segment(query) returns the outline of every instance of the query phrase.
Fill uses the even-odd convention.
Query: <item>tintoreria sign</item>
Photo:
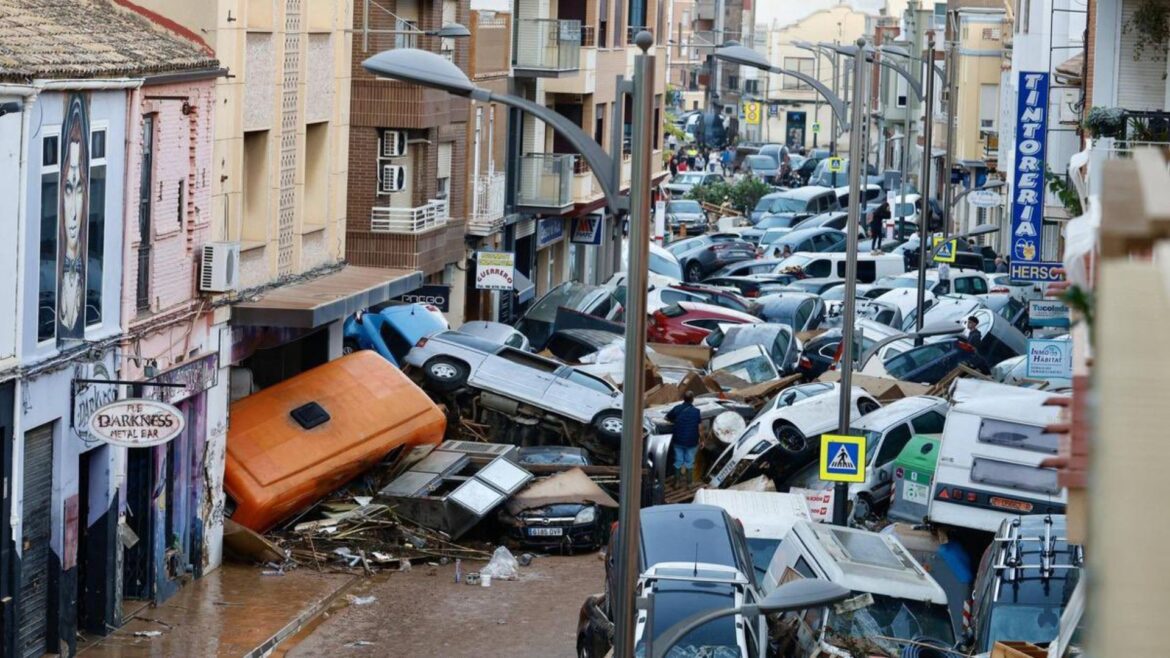
[[[180,435],[185,427],[185,419],[181,411],[172,405],[154,400],[140,399],[127,399],[109,403],[99,408],[91,416],[89,422],[90,438],[125,447],[148,447],[165,443]]]
[[[1017,92],[1018,96],[1015,142],[1014,177],[1012,192],[1011,263],[1033,263],[1041,260],[1040,239],[1042,224],[1045,193],[1045,148],[1049,90],[1048,72],[1019,72]]]

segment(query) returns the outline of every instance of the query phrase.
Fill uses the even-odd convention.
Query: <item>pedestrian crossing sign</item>
[[[840,173],[844,172],[845,166],[844,168],[843,158],[835,156],[828,158],[827,170],[831,173]]]
[[[956,238],[943,242],[936,252],[933,257],[934,262],[952,264],[956,262],[957,242]]]
[[[864,436],[851,436],[823,434],[821,438],[820,463],[820,479],[824,481],[843,482],[865,482],[866,440]]]

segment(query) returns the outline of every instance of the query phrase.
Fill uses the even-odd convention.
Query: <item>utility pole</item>
[[[858,236],[861,220],[861,183],[863,171],[860,165],[866,141],[861,136],[867,102],[864,97],[866,63],[865,38],[860,38],[856,41],[857,51],[853,58],[853,73],[854,85],[851,109],[850,162],[849,171],[849,203],[847,225],[847,242],[844,297],[842,315],[842,353],[839,400],[839,417],[838,434],[847,435],[851,425],[852,391],[851,387],[854,356],[853,344],[856,319],[856,305]],[[847,525],[848,483],[838,482],[834,486],[834,524]]]
[[[617,584],[614,605],[615,616],[614,655],[618,658],[633,658],[637,610],[635,592],[639,575],[641,490],[643,455],[644,368],[646,335],[650,206],[652,202],[651,178],[655,75],[655,55],[648,54],[654,38],[645,30],[635,36],[635,43],[642,52],[634,57],[631,182],[630,187],[628,266],[625,339],[625,385],[623,389],[622,434],[620,461],[619,540],[617,544]],[[621,152],[614,153],[620,171]]]
[[[919,262],[917,282],[916,314],[915,325],[918,332],[922,331],[925,299],[927,251],[930,247],[929,231],[931,210],[929,200],[932,140],[933,130],[933,111],[935,87],[933,69],[934,64],[935,34],[933,30],[927,32],[928,46],[923,56],[924,74],[926,81],[923,136],[923,151],[921,178],[921,190],[922,209],[919,228]]]
[[[840,98],[838,84],[839,80],[840,62],[840,55],[834,49],[833,56],[833,85],[832,89],[834,96]],[[830,153],[835,156],[837,154],[836,147],[837,138],[839,134],[839,128],[836,113],[832,114],[832,128],[830,146]]]
[[[957,90],[958,74],[957,70],[958,50],[958,40],[960,36],[959,10],[948,11],[948,17],[950,37],[947,41],[947,52],[946,71],[948,100],[947,109],[946,152],[944,163],[943,194],[943,209],[944,215],[943,230],[944,238],[948,238],[951,232],[953,186],[951,180],[955,147],[955,126],[957,119]]]

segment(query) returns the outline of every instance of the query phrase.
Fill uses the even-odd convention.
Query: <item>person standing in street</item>
[[[668,167],[672,178],[678,174],[678,162],[676,156],[672,153],[669,159],[668,163]]]
[[[731,145],[727,145],[723,151],[721,157],[722,176],[727,177],[731,174],[732,164],[734,157],[734,150]]]
[[[1001,256],[997,256],[995,260],[995,273],[1007,273],[1009,270],[1007,264]]]
[[[877,253],[881,251],[885,222],[891,215],[888,200],[881,203],[871,214],[869,226],[869,230],[871,238],[871,252]]]
[[[975,350],[978,354],[981,348],[982,338],[981,333],[978,329],[978,319],[974,316],[969,316],[966,321],[966,325],[967,331],[965,335],[965,339]]]
[[[700,411],[693,405],[694,395],[693,391],[685,391],[682,402],[671,409],[665,418],[673,424],[673,431],[671,444],[679,483],[689,485],[692,481],[695,458],[699,442],[699,427],[701,419]]]

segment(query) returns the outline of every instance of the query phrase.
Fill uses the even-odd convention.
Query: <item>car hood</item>
[[[604,507],[617,508],[618,504],[579,468],[574,468],[536,482],[511,497],[506,504],[507,511],[516,516],[525,510],[540,508],[554,504],[594,504]]]

